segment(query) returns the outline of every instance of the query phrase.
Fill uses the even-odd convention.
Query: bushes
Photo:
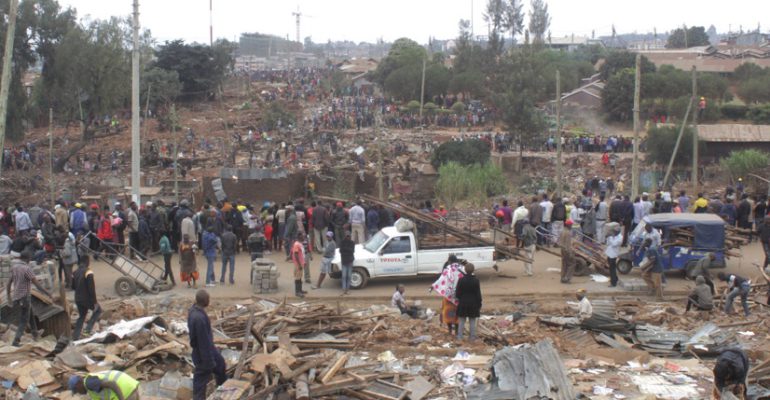
[[[767,167],[770,158],[767,153],[752,149],[747,150],[737,151],[732,151],[728,157],[721,160],[720,165],[731,173],[735,177],[742,177],[749,173],[761,170]]]
[[[728,119],[737,120],[746,118],[749,109],[746,105],[738,104],[723,104],[720,109],[721,113],[723,117]]]
[[[436,192],[439,199],[451,209],[460,201],[469,200],[478,205],[484,204],[489,197],[499,195],[507,192],[509,188],[505,177],[499,168],[491,164],[482,165],[478,164],[466,166],[453,161],[439,167],[439,178],[436,184]]]
[[[752,106],[748,111],[748,118],[755,124],[770,124],[770,104],[762,104],[760,105]]]
[[[646,160],[651,164],[656,163],[660,165],[668,165],[670,159],[673,152],[680,128],[679,126],[653,128],[648,131],[646,146],[647,150]],[[690,164],[692,157],[692,138],[693,130],[689,127],[685,129],[674,163],[680,166]],[[699,141],[699,152],[703,152],[705,148],[704,142]]]
[[[486,164],[489,160],[491,148],[487,142],[480,140],[467,140],[463,141],[452,141],[441,144],[434,152],[432,156],[431,164],[436,168],[444,164],[451,162],[456,162],[463,166],[467,166],[475,164]]]

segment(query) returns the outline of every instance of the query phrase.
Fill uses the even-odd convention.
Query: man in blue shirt
[[[188,319],[189,340],[192,348],[192,360],[194,365],[193,386],[193,400],[206,400],[206,389],[212,375],[215,375],[217,387],[221,385],[226,381],[225,362],[219,351],[215,346],[210,321],[205,309],[209,304],[210,298],[208,292],[200,289],[196,294],[195,303],[189,310]]]

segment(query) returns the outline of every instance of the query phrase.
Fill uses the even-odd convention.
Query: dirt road
[[[594,297],[619,296],[644,296],[643,292],[627,292],[619,288],[610,288],[607,283],[593,282],[590,277],[574,277],[572,284],[566,285],[559,282],[560,259],[539,251],[535,256],[534,277],[528,277],[523,274],[523,263],[516,261],[506,261],[499,264],[499,272],[490,269],[478,271],[486,306],[509,304],[515,300],[520,300],[571,297],[577,288],[585,288]],[[303,288],[309,292],[306,300],[342,301],[346,303],[379,304],[388,304],[397,282],[406,284],[406,297],[411,300],[419,299],[432,306],[438,305],[440,298],[435,294],[429,294],[427,290],[435,278],[431,276],[373,279],[363,290],[352,290],[348,296],[340,296],[341,292],[339,280],[327,279],[319,290],[311,290],[307,283]],[[223,284],[209,289],[213,297],[219,299],[238,299],[251,297],[252,291],[249,282],[250,264],[247,254],[241,254],[236,257],[236,285]],[[751,278],[755,283],[762,280],[752,262],[763,260],[763,251],[757,243],[743,247],[743,257],[730,259],[726,270]],[[98,261],[93,263],[98,294],[106,299],[117,297],[113,283],[121,275],[107,264]],[[264,296],[279,299],[285,296],[293,298],[292,266],[284,258],[283,254],[275,253],[267,257],[275,261],[281,274],[279,281],[279,292]],[[680,275],[670,275],[665,290],[675,298],[680,298],[693,286],[693,282],[682,279]],[[171,292],[178,296],[188,295],[192,298],[194,291],[179,283]],[[316,255],[311,265],[312,278],[315,282],[319,271],[320,257]],[[202,278],[205,274],[206,264],[204,257],[198,256],[198,267]],[[628,275],[621,275],[621,279],[641,279],[639,271],[635,269]],[[172,262],[178,281],[178,259],[176,254]],[[215,265],[215,272],[218,280],[222,262],[218,259]],[[154,257],[153,261],[162,266],[162,257]],[[163,291],[160,296],[169,293]]]

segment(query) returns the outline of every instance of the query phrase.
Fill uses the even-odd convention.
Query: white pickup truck
[[[396,226],[407,227],[411,228],[411,222],[400,224],[403,219],[397,222],[395,226],[383,228],[363,244],[356,245],[354,255],[353,270],[351,276],[351,288],[356,289],[364,288],[370,279],[382,277],[429,275],[438,275],[449,256],[453,254],[459,258],[474,264],[476,270],[491,268],[497,268],[494,246],[474,247],[439,248],[428,248],[420,247],[413,230],[399,230]],[[331,277],[337,279],[341,278],[341,256],[338,248],[332,263]]]

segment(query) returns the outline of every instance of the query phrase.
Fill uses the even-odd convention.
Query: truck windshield
[[[389,237],[381,231],[372,236],[362,247],[371,253],[375,253],[388,239]]]

